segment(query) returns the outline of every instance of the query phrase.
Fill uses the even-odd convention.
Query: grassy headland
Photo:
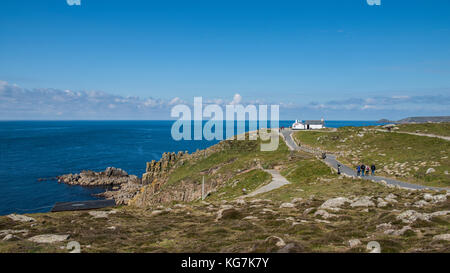
[[[450,151],[450,142],[442,139],[391,132],[381,132],[379,127],[371,127],[346,127],[340,128],[336,131],[300,131],[295,133],[294,137],[302,144],[331,152],[336,154],[339,160],[348,165],[354,167],[359,164],[363,163],[366,165],[376,164],[378,175],[390,177],[405,181],[429,186],[450,187],[450,159],[448,158]],[[432,132],[437,133],[436,124],[421,124],[421,128],[429,128],[427,132]],[[441,135],[446,135],[450,134],[450,127],[445,126],[440,129]]]

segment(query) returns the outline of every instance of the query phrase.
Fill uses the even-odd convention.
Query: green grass
[[[377,174],[423,185],[445,187],[450,186],[450,175],[444,173],[447,171],[450,172],[450,160],[448,156],[450,149],[450,142],[442,139],[396,133],[379,132],[375,130],[375,127],[356,128],[352,127],[339,128],[336,132],[306,131],[296,132],[294,137],[302,144],[335,153],[337,154],[339,160],[348,165],[354,167],[358,164],[364,163],[366,165],[376,164],[377,168]],[[429,168],[435,169],[435,172],[427,174],[426,173]]]
[[[218,144],[220,149],[206,157],[196,160],[188,162],[172,171],[168,180],[167,185],[172,185],[184,179],[201,182],[202,176],[206,175],[206,178],[211,179],[217,176],[217,174],[223,174],[232,171],[248,169],[250,166],[254,166],[257,161],[265,168],[270,168],[287,160],[289,154],[289,150],[284,142],[280,137],[277,151],[266,152],[260,151],[261,140],[252,140],[225,140]],[[212,174],[208,173],[213,168],[218,170]]]
[[[270,182],[272,178],[270,174],[262,170],[252,170],[252,171],[242,174],[235,176],[227,182],[225,186],[221,187],[219,191],[215,192],[205,200],[207,201],[218,200],[229,200],[243,195],[243,189],[245,188],[247,193],[253,191],[261,186]]]
[[[442,136],[450,136],[450,122],[445,122],[447,123],[429,123],[407,124],[400,124],[396,126],[399,128],[399,131],[410,132],[418,133],[431,134]]]

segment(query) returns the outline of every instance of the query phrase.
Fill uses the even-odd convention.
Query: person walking
[[[366,166],[366,176],[369,176],[370,167],[368,166]]]
[[[365,171],[366,166],[363,164],[361,166],[361,173],[362,177],[364,177]]]
[[[357,176],[360,176],[361,168],[360,164],[359,166],[358,164],[356,167],[357,172]]]
[[[371,166],[371,173],[373,177],[376,169],[376,167],[373,163]]]
[[[339,176],[341,174],[341,170],[340,169],[341,165],[339,164],[337,164],[337,172]]]

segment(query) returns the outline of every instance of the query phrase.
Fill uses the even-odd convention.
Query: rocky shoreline
[[[109,167],[104,171],[100,172],[96,172],[89,170],[85,170],[78,174],[68,174],[57,177],[58,182],[67,184],[71,185],[90,186],[115,186],[124,184],[129,183],[140,183],[140,178],[134,175],[130,175],[125,171],[119,168]]]

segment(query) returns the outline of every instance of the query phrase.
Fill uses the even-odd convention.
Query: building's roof
[[[314,125],[323,125],[323,121],[319,120],[307,120],[306,119],[305,124]]]

